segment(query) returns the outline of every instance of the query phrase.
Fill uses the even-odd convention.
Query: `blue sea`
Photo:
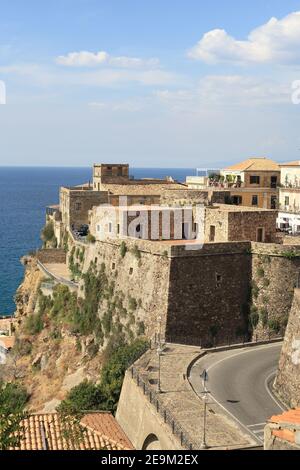
[[[28,252],[41,246],[40,233],[45,221],[45,209],[47,205],[58,203],[59,193],[59,187],[63,185],[70,186],[89,181],[92,177],[91,169],[87,168],[5,167],[0,167],[0,212],[1,216],[0,235],[0,316],[13,314],[15,309],[14,295],[23,278],[23,268],[19,259]],[[171,176],[179,181],[185,181],[186,176],[197,174],[195,169],[151,169],[131,168],[130,174],[136,178],[163,178],[167,176]]]

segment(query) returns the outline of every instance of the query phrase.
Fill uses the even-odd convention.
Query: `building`
[[[19,435],[20,439],[19,445],[9,450],[46,451],[55,450],[59,451],[64,450],[103,450],[116,451],[133,450],[133,446],[115,419],[110,413],[104,412],[89,413],[84,415],[79,424],[75,420],[62,421],[61,417],[57,413],[43,414],[34,414],[25,419],[21,423],[21,431]]]
[[[297,235],[300,234],[300,161],[291,161],[293,162],[285,163],[280,165],[281,171],[281,185],[279,195],[279,205],[278,228],[288,232],[293,235]]]
[[[300,407],[283,413],[282,415],[272,417],[265,428],[264,445],[264,450],[295,450],[300,451]]]
[[[13,348],[15,341],[15,337],[13,336],[0,336],[0,364],[5,364],[7,359],[7,356],[12,348]]]
[[[219,171],[208,171],[205,176],[201,176],[187,177],[186,182],[189,189],[198,190],[208,188],[212,191],[223,191],[226,195],[226,203],[251,207],[250,206],[268,209],[276,209],[278,204],[278,200],[280,177],[280,167],[276,162],[264,157],[254,157]]]
[[[230,185],[231,198],[233,203],[238,205],[258,207],[268,209],[276,209],[278,204],[279,189],[280,181],[280,167],[276,162],[264,157],[250,158],[242,162],[229,167],[222,170],[221,174]]]
[[[193,208],[171,207],[155,205],[149,206],[140,205],[111,207],[112,206],[101,205],[92,209],[89,220],[90,232],[97,240],[104,240],[110,238],[124,238],[128,237],[146,240],[190,240],[196,238],[196,234],[197,228],[194,223]]]
[[[223,205],[215,205],[205,209],[205,242],[213,242],[217,243],[235,241],[251,241],[256,242],[271,243],[276,241],[276,227],[277,211],[271,210],[237,206]]]
[[[129,164],[94,164],[93,169],[93,191],[109,191],[109,193],[114,195],[141,196],[149,196],[160,195],[163,189],[181,189],[186,186],[176,181],[175,181],[170,177],[163,179],[147,178],[143,179],[135,179],[129,175]]]

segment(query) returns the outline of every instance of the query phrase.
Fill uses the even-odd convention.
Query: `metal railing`
[[[54,274],[50,271],[38,260],[37,263],[44,273],[49,276],[56,281],[61,284],[63,284],[69,287],[78,289],[78,284],[65,278],[63,278]]]
[[[173,435],[180,441],[181,446],[189,450],[195,450],[199,445],[193,440],[189,434],[178,422],[174,416],[168,408],[160,402],[159,396],[151,386],[147,384],[140,375],[138,369],[133,366],[129,369],[132,379],[134,379],[138,387],[142,389],[144,395],[154,407],[165,423],[169,426],[171,430]]]

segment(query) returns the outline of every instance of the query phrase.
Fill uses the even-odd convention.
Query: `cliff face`
[[[86,379],[96,382],[99,378],[102,360],[100,351],[96,354],[91,346],[94,342],[93,335],[79,337],[61,324],[59,329],[46,314],[43,318],[42,331],[31,334],[27,330],[28,318],[39,316],[40,288],[44,276],[38,268],[36,259],[31,257],[24,257],[22,261],[25,267],[24,279],[16,294],[16,346],[10,356],[4,370],[4,378],[8,380],[18,380],[26,387],[31,396],[29,404],[30,411],[54,411],[60,400],[64,399],[69,390]]]
[[[275,389],[282,400],[288,405],[292,407],[300,407],[300,289],[296,289],[290,314],[283,347],[280,359],[278,373],[275,385]]]

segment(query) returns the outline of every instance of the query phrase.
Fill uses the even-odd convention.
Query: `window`
[[[258,197],[259,196],[255,195],[253,196],[252,197],[252,206],[257,206],[258,204]]]
[[[116,266],[116,264],[114,263],[112,263],[112,270],[115,270]]]
[[[75,204],[75,209],[76,211],[80,211],[82,207],[82,204],[78,202],[76,203]]]
[[[133,268],[131,267],[129,271],[129,274],[132,275],[133,273]]]
[[[219,288],[221,287],[222,277],[220,274],[216,274],[216,287]]]
[[[277,207],[277,197],[275,196],[271,196],[271,209],[275,210]]]
[[[277,180],[278,182],[277,176],[272,176],[271,179],[271,188],[272,188],[276,189],[277,187]]]
[[[285,206],[289,206],[290,203],[289,198],[287,195],[285,198]]]
[[[233,196],[232,199],[232,204],[235,205],[242,205],[242,196]]]
[[[210,225],[210,231],[209,240],[210,242],[214,242],[215,241],[215,237],[216,227],[212,225],[211,227]]]
[[[120,232],[120,224],[117,224],[117,233],[119,236]]]
[[[98,224],[97,227],[97,232],[99,233],[101,230],[101,225]]]
[[[259,185],[260,183],[260,176],[256,176],[252,175],[250,177],[250,184],[251,184],[255,185],[253,184]]]
[[[112,231],[112,224],[110,221],[109,226],[109,233],[113,232]]]
[[[255,240],[259,243],[263,243],[264,241],[264,228],[258,228],[257,231],[257,240]]]

